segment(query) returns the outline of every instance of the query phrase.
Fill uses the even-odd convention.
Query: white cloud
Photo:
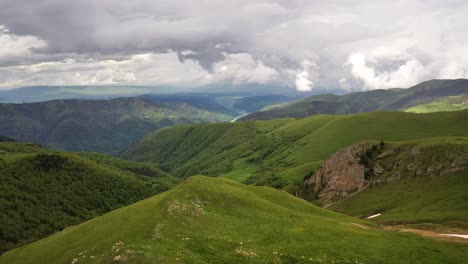
[[[278,72],[274,69],[267,66],[260,60],[255,60],[250,54],[244,53],[230,54],[224,53],[224,59],[214,64],[212,71],[212,77],[214,81],[223,82],[231,82],[235,84],[246,83],[268,83],[277,80],[278,76]]]
[[[298,91],[303,91],[303,92],[312,90],[314,86],[314,82],[312,80],[317,67],[317,65],[311,61],[307,59],[304,59],[302,63],[302,68],[299,73],[296,74],[295,82],[295,86]]]
[[[342,89],[346,91],[350,91],[351,90],[351,86],[346,78],[342,78],[339,80],[339,84],[341,88]]]
[[[46,47],[46,42],[34,36],[21,36],[10,33],[8,29],[4,26],[0,24],[0,61],[9,61],[21,59],[27,56],[31,56],[32,54],[31,49],[38,48],[42,48]]]
[[[396,67],[396,69],[390,69],[386,68],[380,72],[374,67],[370,66],[368,62],[372,62],[378,65],[383,57],[388,62],[399,62],[403,57],[398,53],[378,52],[369,58],[365,55],[361,53],[352,54],[348,59],[347,63],[352,66],[351,72],[354,77],[360,80],[364,83],[364,89],[382,89],[406,87],[412,86],[423,80],[427,75],[425,67],[417,60],[413,58],[405,58],[404,62]]]
[[[35,64],[5,67],[0,67],[0,79],[3,80],[0,84],[0,88],[6,88],[35,85],[95,85],[118,84],[164,84],[203,83],[207,81],[208,72],[204,69],[194,60],[188,59],[183,62],[179,61],[176,53],[148,53],[135,55],[125,60],[100,60],[89,59],[85,61],[77,61],[71,58],[60,61],[44,62]]]

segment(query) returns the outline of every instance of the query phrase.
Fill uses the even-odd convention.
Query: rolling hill
[[[120,157],[131,160],[153,162],[176,177],[186,177],[198,174],[213,176],[221,176],[251,184],[272,186],[292,192],[326,159],[335,152],[340,149],[362,140],[396,141],[415,140],[434,137],[461,136],[468,136],[468,110],[463,111],[420,114],[397,112],[377,112],[348,115],[317,115],[298,120],[292,119],[281,119],[266,121],[187,125],[162,129],[148,135],[121,153]]]
[[[111,212],[80,225],[68,228],[47,238],[17,249],[11,250],[0,257],[0,263],[74,263],[259,263],[462,263],[466,262],[468,247],[467,243],[456,243],[424,238],[413,234],[382,230],[366,222],[322,209],[296,197],[272,188],[247,186],[226,179],[197,176],[190,178],[174,189],[137,203]]]
[[[0,252],[32,242],[64,228],[98,216],[109,211],[135,202],[166,190],[179,181],[153,165],[120,160],[103,154],[91,153],[75,153],[57,152],[37,145],[26,143],[5,141],[0,143],[0,206],[1,210],[0,223]]]
[[[160,103],[149,100],[134,98],[119,98],[110,100],[61,100],[23,104],[0,104],[0,134],[20,141],[31,142],[51,147],[58,150],[112,152],[117,151],[134,142],[146,134],[159,128],[172,125],[203,122],[229,121],[238,113],[220,112],[216,110],[211,112],[186,103]]]
[[[372,215],[381,214],[371,220],[385,225],[406,224],[434,224],[458,228],[468,229],[468,138],[449,138],[434,138],[414,141],[396,142],[380,142],[367,141],[354,144],[335,153],[310,177],[306,179],[299,192],[299,196],[336,211],[359,217],[368,217]]]
[[[239,121],[254,120],[265,120],[290,117],[300,118],[312,115],[323,114],[350,114],[375,111],[391,111],[404,110],[408,108],[433,102],[445,97],[452,96],[468,95],[468,80],[464,79],[459,79],[455,80],[435,80],[427,81],[407,89],[374,90],[363,92],[359,92],[338,96],[339,95],[328,94],[313,96],[294,102],[283,104],[276,107],[270,107],[264,111],[252,113],[239,119]],[[426,112],[432,109],[432,111],[447,110],[459,110],[463,108],[446,107],[444,108],[426,108]]]

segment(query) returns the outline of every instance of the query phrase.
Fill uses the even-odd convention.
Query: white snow
[[[377,213],[379,214],[375,214],[368,217],[365,219],[371,219],[377,217],[381,215],[381,213]]]
[[[446,236],[450,236],[463,238],[468,239],[468,235],[456,234],[440,234],[438,235]]]

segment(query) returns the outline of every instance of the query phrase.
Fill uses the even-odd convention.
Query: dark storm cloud
[[[161,79],[138,76],[139,65],[121,66],[141,61],[132,57],[137,54],[175,53],[180,63],[191,65],[196,80],[212,81],[232,81],[236,82],[271,79],[310,89],[314,86],[338,86],[370,89],[409,85],[427,78],[468,76],[468,53],[464,44],[468,40],[466,15],[468,8],[465,1],[350,1],[346,0],[320,1],[228,1],[206,0],[202,1],[106,0],[82,0],[78,1],[58,0],[26,0],[0,2],[0,25],[4,25],[7,30],[0,38],[0,42],[13,48],[0,48],[0,76],[8,76],[12,80],[17,72],[4,67],[23,65],[44,69],[43,62],[58,62],[72,58],[74,64],[92,64],[91,58],[101,70],[118,72],[119,76],[123,66],[129,77],[134,73],[136,77],[127,80],[147,84]],[[144,65],[163,67],[162,62],[174,68],[167,80],[177,80],[179,66],[169,61],[171,56],[151,57],[161,59]],[[83,82],[94,78],[89,70],[86,78],[78,74]],[[122,61],[113,65],[98,63],[107,60]]]

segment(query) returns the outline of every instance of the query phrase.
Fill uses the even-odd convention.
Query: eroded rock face
[[[327,206],[335,201],[346,197],[364,189],[369,185],[378,184],[384,184],[405,178],[424,177],[438,177],[459,171],[468,170],[468,146],[462,144],[452,145],[436,144],[432,145],[400,144],[385,144],[381,142],[362,142],[350,146],[332,155],[311,177],[304,181],[303,185],[298,194],[305,199],[319,203],[323,206]]]
[[[337,198],[346,196],[353,192],[363,189],[367,185],[365,178],[366,167],[361,163],[361,156],[371,147],[367,144],[360,144],[354,145],[336,153],[329,159],[322,166],[313,176],[306,180],[304,184],[310,186],[315,194],[318,194],[318,199],[324,204],[330,203]]]

